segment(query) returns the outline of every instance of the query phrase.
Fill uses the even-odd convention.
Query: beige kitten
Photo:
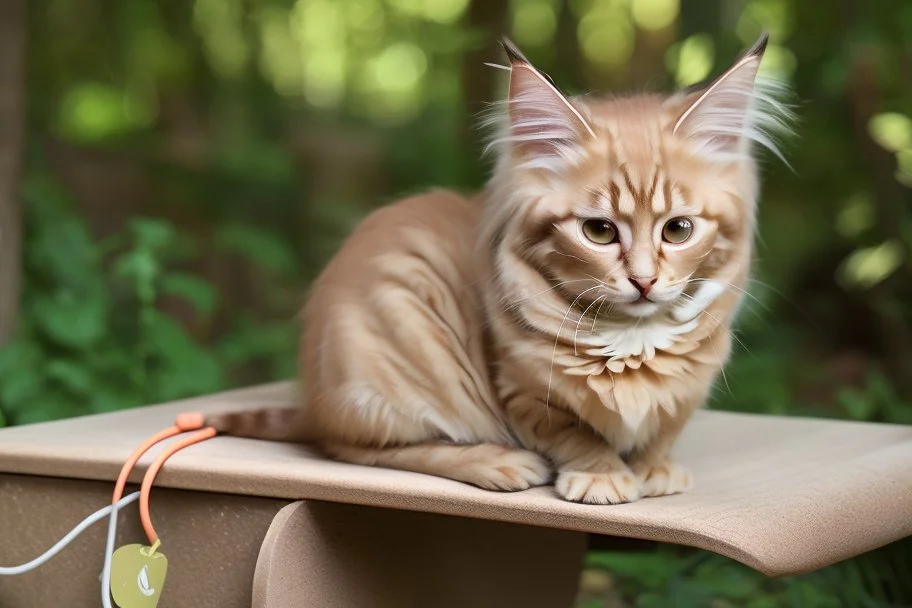
[[[726,72],[705,88],[668,95],[566,98],[509,43],[509,95],[496,138],[497,162],[490,183],[474,201],[442,190],[412,197],[376,211],[360,224],[317,280],[303,312],[304,332],[301,355],[304,402],[298,410],[250,412],[213,417],[211,424],[233,435],[307,441],[344,461],[434,474],[494,490],[518,490],[555,481],[556,492],[569,501],[614,504],[685,491],[693,485],[689,472],[669,459],[670,449],[693,411],[703,404],[730,351],[730,326],[744,291],[750,267],[758,181],[751,149],[756,142],[776,151],[770,135],[786,131],[792,114],[772,95],[781,89],[756,78],[766,41],[765,36]]]

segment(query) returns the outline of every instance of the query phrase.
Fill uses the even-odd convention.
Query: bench
[[[527,606],[572,606],[589,534],[633,538],[694,546],[728,556],[771,576],[810,572],[912,535],[912,427],[893,425],[699,411],[675,448],[678,458],[692,469],[697,485],[690,493],[616,506],[579,505],[559,500],[549,486],[511,494],[489,492],[438,477],[331,462],[298,445],[219,437],[178,453],[162,468],[151,495],[151,513],[170,564],[160,607],[279,608]],[[144,438],[171,423],[183,411],[215,412],[295,403],[293,383],[277,383],[166,404],[0,430],[0,565],[23,563],[45,550],[84,517],[108,503],[121,463]],[[98,524],[38,571],[0,580],[0,607],[15,608],[42,606],[97,607],[105,526]],[[134,505],[121,511],[118,545],[145,541]],[[135,484],[160,448],[145,455],[130,480]]]

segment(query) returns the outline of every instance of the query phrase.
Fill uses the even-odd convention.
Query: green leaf
[[[143,397],[138,392],[131,390],[131,387],[114,385],[110,382],[100,385],[98,384],[94,385],[92,395],[90,401],[90,410],[94,413],[99,413],[117,411],[134,407],[145,405]]]
[[[149,318],[149,340],[154,360],[154,369],[151,386],[147,387],[152,393],[156,401],[170,400],[210,392],[215,392],[224,387],[224,376],[215,356],[199,347],[184,329],[171,318],[154,310]]]
[[[636,581],[646,589],[661,589],[671,577],[680,571],[685,564],[685,560],[668,552],[658,551],[647,553],[606,552],[593,552],[588,555],[586,561],[587,567],[598,567],[606,569],[615,576],[626,577]]]
[[[184,273],[169,273],[162,277],[160,287],[162,292],[185,299],[192,304],[198,313],[205,315],[210,315],[215,311],[217,297],[215,289],[210,282],[196,276]]]
[[[114,264],[114,270],[116,275],[121,278],[129,280],[138,285],[151,285],[159,272],[160,266],[155,256],[147,249],[134,249],[120,256]]]
[[[29,424],[77,416],[82,413],[82,409],[68,396],[57,391],[46,391],[38,398],[31,400],[28,406],[16,411],[15,424]]]
[[[0,387],[0,401],[7,411],[17,413],[23,411],[39,397],[43,386],[42,376],[37,373],[20,373],[7,376]]]
[[[98,285],[101,281],[101,272],[95,248],[85,222],[76,216],[68,216],[55,211],[52,217],[35,227],[34,235],[26,241],[26,260],[28,268],[55,285],[77,288],[84,288],[86,283],[91,280]]]
[[[297,266],[296,256],[292,248],[274,234],[259,228],[236,224],[222,227],[218,230],[216,237],[216,244],[225,251],[238,254],[269,271],[281,276],[293,275]]]
[[[284,148],[267,141],[263,141],[246,139],[241,145],[233,145],[219,146],[215,148],[216,155],[214,160],[217,168],[229,174],[248,180],[256,182],[277,185],[286,184],[294,178],[295,174],[294,160],[289,152]]]
[[[2,384],[5,378],[15,374],[23,374],[39,368],[43,363],[42,351],[38,343],[31,339],[19,338],[0,349],[0,384]]]
[[[842,389],[837,392],[837,399],[852,419],[862,421],[870,420],[876,410],[876,404],[873,399],[857,390],[853,389]]]
[[[7,425],[7,423],[2,409],[0,409],[0,428],[1,428]]]
[[[298,330],[293,324],[281,322],[271,323],[257,322],[247,317],[239,320],[217,345],[216,349],[220,358],[228,365],[237,366],[246,364],[258,359],[266,358],[278,355],[284,359],[289,358],[294,359],[298,338]]]
[[[130,221],[129,225],[129,229],[134,238],[137,248],[149,249],[159,251],[173,244],[177,236],[176,231],[173,225],[170,221],[158,218],[139,217]]]
[[[94,383],[94,379],[91,372],[84,365],[80,365],[70,360],[62,359],[58,359],[49,361],[46,368],[46,375],[48,379],[58,382],[62,387],[75,393],[81,396],[91,396]]]
[[[50,294],[38,294],[32,304],[35,320],[39,327],[49,339],[64,346],[76,349],[88,349],[104,335],[106,329],[108,310],[106,298],[100,291],[81,294],[69,289],[60,289]]]

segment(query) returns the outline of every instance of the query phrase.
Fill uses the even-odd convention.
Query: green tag
[[[168,562],[166,556],[150,547],[136,544],[120,547],[113,555],[111,566],[111,591],[115,602],[121,608],[156,608],[161,594],[166,574]]]

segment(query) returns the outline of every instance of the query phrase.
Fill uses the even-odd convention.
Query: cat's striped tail
[[[228,412],[205,416],[205,425],[214,427],[219,434],[246,438],[279,441],[301,441],[303,437],[297,420],[298,408],[271,407],[265,408]]]
[[[205,417],[205,425],[214,427],[220,434],[232,436],[264,440],[313,443],[332,458],[353,464],[389,468],[433,475],[471,484],[488,490],[517,491],[550,483],[553,477],[552,465],[543,457],[531,451],[487,443],[465,445],[441,442],[430,442],[400,446],[372,447],[325,440],[315,441],[304,433],[298,418],[299,408],[263,408],[216,414]]]

